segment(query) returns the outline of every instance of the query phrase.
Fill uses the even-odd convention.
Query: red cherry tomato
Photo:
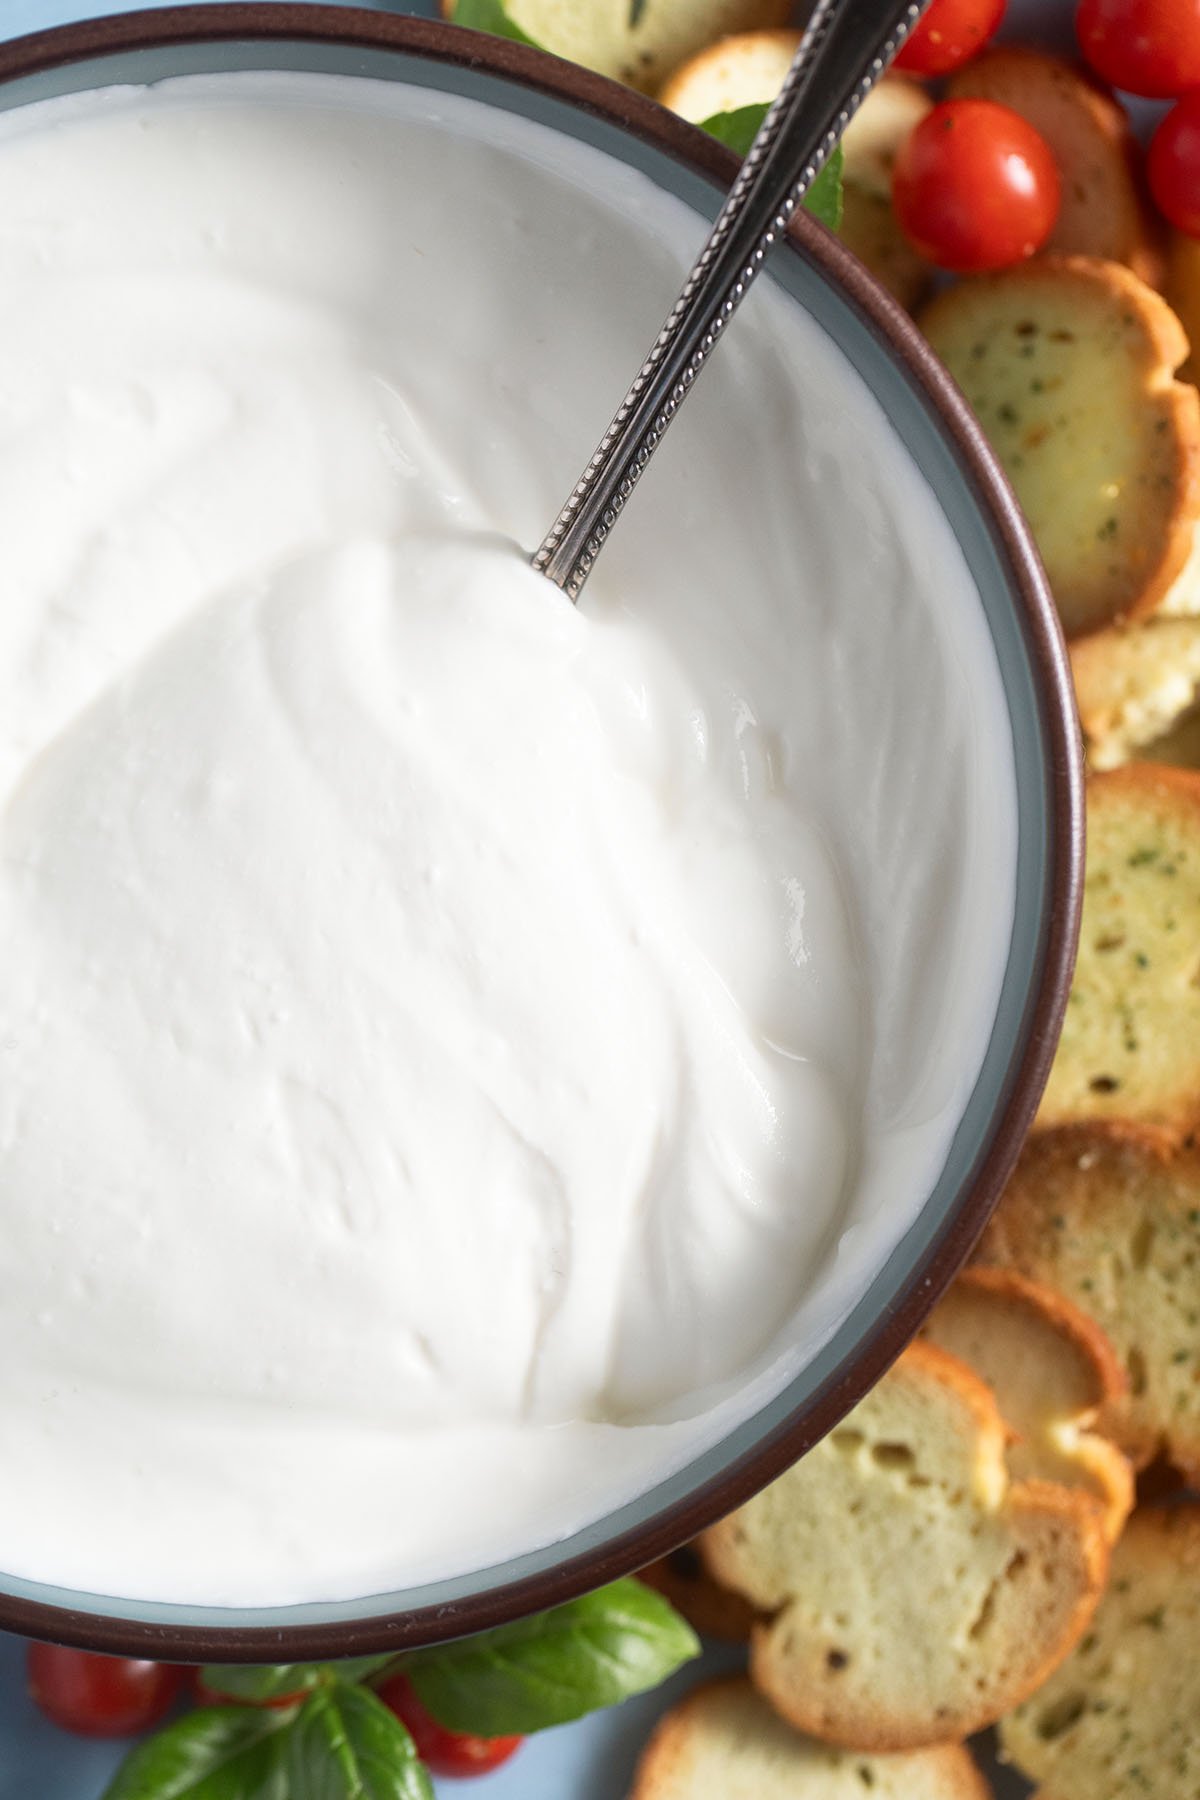
[[[1147,165],[1148,178],[1154,198],[1166,218],[1182,232],[1200,237],[1200,90],[1183,97],[1161,121],[1150,144]]]
[[[917,74],[932,76],[944,75],[959,67],[982,49],[997,31],[1004,13],[1006,0],[933,0],[895,59],[896,66]]]
[[[460,1777],[484,1774],[498,1767],[512,1756],[524,1740],[518,1736],[488,1738],[450,1731],[431,1716],[422,1704],[407,1677],[401,1674],[392,1677],[377,1690],[379,1697],[408,1729],[418,1754],[433,1773]]]
[[[94,1737],[125,1737],[142,1733],[156,1724],[168,1713],[183,1684],[186,1671],[170,1665],[98,1655],[34,1642],[27,1649],[28,1692],[43,1714],[57,1725],[76,1734]]]
[[[1200,0],[1080,0],[1075,25],[1082,54],[1095,70],[1112,85],[1141,96],[1171,98],[1200,85]]]
[[[913,245],[928,259],[946,269],[961,273],[1000,269],[1024,260],[1041,247],[1053,229],[1061,195],[1058,172],[1051,150],[1035,128],[1010,109],[983,99],[963,99],[939,104],[918,124],[896,158],[893,177],[893,198],[897,218]]]

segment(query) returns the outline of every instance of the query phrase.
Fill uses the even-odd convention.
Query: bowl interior
[[[964,411],[914,331],[842,250],[808,227],[799,244],[775,256],[768,276],[819,322],[872,388],[934,492],[958,539],[981,597],[1004,684],[1014,744],[1019,829],[1016,914],[1000,1000],[985,1061],[936,1187],[894,1255],[815,1359],[775,1398],[686,1468],[564,1542],[469,1576],[358,1600],[254,1610],[161,1605],[82,1594],[0,1575],[0,1626],[128,1654],[274,1661],[349,1654],[460,1634],[556,1602],[660,1555],[756,1489],[832,1426],[894,1356],[965,1256],[994,1202],[1037,1102],[1064,1005],[1077,923],[1082,841],[1080,775],[1068,676],[1048,594],[1010,497]],[[37,54],[19,44],[0,56],[0,109],[94,87],[151,82],[168,76],[258,69],[315,72],[398,81],[471,97],[529,118],[630,164],[708,219],[714,217],[731,166],[716,147],[648,102],[534,53],[413,21],[329,9],[200,7],[46,35]]]

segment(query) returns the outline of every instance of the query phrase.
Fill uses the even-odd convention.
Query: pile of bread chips
[[[1200,1347],[1200,768],[1200,728],[1200,398],[1185,377],[1189,326],[1200,340],[1200,242],[1170,239],[1143,197],[1136,146],[1121,105],[1078,66],[1030,47],[987,50],[949,80],[950,94],[994,98],[1030,119],[1053,148],[1062,176],[1064,203],[1048,250],[1014,270],[940,286],[905,241],[890,211],[890,166],[902,140],[932,103],[918,83],[892,76],[863,109],[846,139],[846,240],[916,319],[961,386],[1010,476],[1037,538],[1068,640],[1089,757],[1089,844],[1081,951],[1063,1037],[1034,1134],[974,1261],[891,1372],[822,1445],[688,1552],[651,1573],[705,1631],[749,1640],[750,1676],[702,1687],[664,1720],[641,1761],[635,1800],[744,1800],[881,1795],[927,1800],[989,1792],[963,1740],[996,1723],[1002,1754],[1038,1786],[1039,1800],[1196,1800],[1200,1793],[1200,1503]],[[771,97],[795,51],[796,34],[766,29],[718,43],[674,73],[661,98],[694,120]],[[1134,760],[1175,727],[1159,761]]]
[[[1068,640],[1089,759],[1089,844],[1081,953],[1060,1048],[1034,1133],[975,1260],[889,1375],[812,1454],[689,1550],[648,1572],[705,1633],[749,1641],[749,1675],[701,1687],[660,1723],[636,1774],[634,1800],[957,1800],[989,1793],[964,1740],[996,1723],[1002,1753],[1037,1785],[1038,1800],[1200,1800],[1200,1502],[1200,1358],[1200,397],[1187,379],[1188,334],[1200,344],[1200,242],[1171,238],[1144,198],[1137,147],[1120,103],[1077,65],[1030,47],[988,49],[949,79],[949,95],[997,99],[1036,125],[1058,160],[1064,201],[1048,250],[1013,270],[940,286],[895,224],[889,186],[895,152],[932,102],[918,82],[892,75],[869,100],[847,134],[844,239],[916,319],[963,389],[1012,480],[1038,541]],[[797,45],[784,0],[674,0],[634,31],[628,5],[508,0],[515,21],[550,47],[648,90],[696,122],[774,97]]]

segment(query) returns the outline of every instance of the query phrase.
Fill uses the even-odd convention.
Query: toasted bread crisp
[[[646,92],[656,93],[670,74],[684,62],[724,35],[787,25],[792,10],[790,0],[644,0],[636,7],[627,0],[505,0],[506,10],[513,23],[544,48]],[[456,0],[441,0],[443,15],[453,20]]]
[[[1004,1752],[1039,1786],[1037,1800],[1195,1800],[1200,1794],[1200,1505],[1148,1510],[1135,1515],[1114,1555],[1111,1585],[1092,1626],[1074,1654],[1000,1730]]]
[[[801,34],[793,29],[746,32],[723,38],[683,64],[666,83],[658,96],[661,104],[689,120],[700,124],[719,114],[772,101],[779,92],[801,41]]]
[[[1079,257],[1045,257],[1005,272],[961,283],[933,300],[920,321],[933,347],[958,382],[1009,476],[1033,530],[1068,638],[1080,637],[1124,618],[1200,611],[1200,587],[1193,562],[1200,509],[1200,394],[1173,376],[1188,352],[1181,325],[1161,297],[1120,264]]]
[[[743,1597],[719,1586],[707,1571],[697,1547],[686,1546],[641,1570],[638,1578],[662,1594],[700,1635],[738,1643],[748,1642],[756,1616],[754,1610]]]
[[[1149,752],[1158,763],[1200,771],[1200,704],[1182,718],[1165,737],[1157,740],[1150,748]]]
[[[1120,766],[1170,731],[1200,699],[1200,618],[1155,618],[1130,625],[1115,625],[1075,642],[1070,653],[1077,701],[1091,768],[1099,771]]]
[[[1162,284],[1164,265],[1161,229],[1144,190],[1140,150],[1121,104],[1079,65],[1030,46],[1002,45],[983,52],[951,77],[947,88],[951,98],[982,98],[1010,107],[1036,128],[1052,150],[1062,178],[1059,216],[1045,249],[1050,253],[1096,257],[1123,263],[1153,287]]]
[[[934,269],[910,244],[895,216],[891,198],[892,172],[897,154],[914,128],[932,108],[932,101],[920,85],[899,75],[891,75],[875,86],[844,133],[843,216],[838,235],[900,304],[911,309],[921,301],[932,282]]]
[[[1132,1465],[1111,1440],[1092,1429],[1102,1408],[1120,1401],[1127,1386],[1124,1370],[1106,1336],[1092,1320],[1053,1289],[1008,1269],[976,1267],[963,1272],[933,1312],[921,1335],[966,1363],[989,1386],[1013,1438],[1008,1451],[1009,1469],[1019,1479],[1037,1478],[1079,1487],[1094,1497],[1103,1515],[1107,1540],[1115,1543],[1133,1505],[1134,1490]]]
[[[1079,953],[1062,1035],[1037,1120],[1043,1126],[1107,1117],[1152,1125],[1183,1139],[1200,1121],[1200,774],[1149,764],[1132,764],[1089,780],[1087,869]]]
[[[964,1746],[952,1745],[882,1757],[840,1750],[804,1737],[783,1721],[747,1680],[741,1677],[709,1683],[696,1689],[662,1719],[641,1758],[630,1800],[862,1800],[869,1795],[871,1800],[988,1800],[989,1789]]]
[[[1103,1588],[1109,1555],[1100,1510],[1089,1495],[1039,1480],[1010,1483],[1005,1461],[1006,1429],[991,1392],[964,1364],[931,1344],[916,1343],[836,1430],[781,1478],[702,1537],[701,1545],[712,1574],[772,1617],[753,1629],[751,1679],[789,1722],[823,1741],[874,1752],[912,1749],[963,1737],[995,1720],[1033,1690],[1079,1638]]]
[[[1012,1180],[980,1244],[979,1260],[990,1267],[1013,1270],[1053,1287],[1097,1320],[1128,1374],[1125,1392],[1106,1399],[1099,1422],[1140,1466],[1163,1453],[1200,1487],[1200,1146],[1175,1151],[1160,1135],[1117,1124],[1095,1124],[1035,1134],[1026,1146]]]
[[[891,201],[891,172],[898,148],[933,105],[921,86],[899,75],[890,75],[872,90],[843,135],[843,216],[838,235],[900,303],[911,307],[922,297],[932,279],[932,268],[910,245],[897,223]],[[747,33],[720,41],[684,65],[661,91],[662,104],[700,124],[719,112],[772,101],[781,87],[800,40],[798,31]]]
[[[1191,347],[1191,355],[1180,374],[1194,382],[1200,381],[1200,240],[1180,233],[1173,233],[1169,245],[1165,292],[1168,300],[1176,312]]]

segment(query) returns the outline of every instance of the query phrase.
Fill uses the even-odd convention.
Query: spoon
[[[553,580],[575,603],[615,522],[724,329],[859,106],[886,69],[924,11],[929,0],[817,0],[787,78],[750,149],[738,177],[672,311],[616,415],[543,543],[531,558],[533,567]]]

